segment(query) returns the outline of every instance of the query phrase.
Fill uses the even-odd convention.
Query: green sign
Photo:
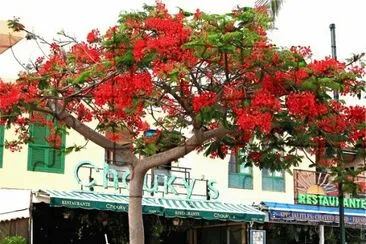
[[[75,199],[55,198],[51,198],[50,202],[50,206],[58,207],[77,208],[89,209],[108,210],[118,212],[128,212],[128,202],[114,203],[116,202],[108,202],[88,200]],[[143,213],[148,214],[154,214],[161,215],[162,213],[162,209],[161,207],[149,206],[143,206]]]
[[[234,221],[250,221],[263,222],[266,215],[250,206],[241,204],[223,203],[216,201],[200,200],[178,199],[156,198],[142,197],[142,210],[144,214],[154,214],[171,218],[190,218],[211,220]],[[56,191],[50,193],[50,206],[55,207],[77,208],[88,209],[107,210],[117,212],[128,212],[128,207],[129,197],[120,194],[98,193],[88,191],[72,192],[66,192]]]
[[[143,190],[150,193],[155,193],[162,192],[165,194],[171,194],[180,195],[175,187],[178,185],[174,182],[179,178],[173,175],[159,175],[155,174],[152,183],[149,182],[146,176],[144,182]],[[104,188],[108,188],[109,186],[110,179],[113,179],[113,186],[116,190],[121,189],[129,189],[129,179],[130,173],[129,171],[119,172],[115,169],[111,169],[108,164],[104,163],[104,166],[102,170],[102,178],[101,180]],[[82,167],[88,167],[93,172],[99,172],[100,170],[96,165],[91,162],[87,161],[82,161],[78,164],[77,164],[74,170],[74,176],[77,182],[81,185],[87,187],[92,187],[97,185],[97,179],[90,177],[89,182],[82,181],[79,175],[79,172]],[[196,179],[190,178],[191,179],[181,178],[183,183],[184,184],[180,184],[185,190],[186,199],[191,199],[194,189],[196,183]],[[212,180],[208,180],[207,185],[207,192],[211,199],[217,199],[219,196],[219,190],[215,187],[216,181]]]
[[[201,210],[194,210],[174,209],[165,209],[163,214],[167,217],[175,217],[190,218],[201,219],[212,220],[235,221],[254,221],[263,222],[264,218],[264,215],[260,215],[236,212],[237,213],[227,212],[216,212],[213,210],[209,210],[205,211]]]
[[[336,207],[339,205],[338,196],[315,195],[311,194],[300,194],[300,192],[297,196],[297,202],[298,204],[317,205],[323,206]],[[366,209],[366,199],[362,198],[344,198],[344,207],[349,208]]]

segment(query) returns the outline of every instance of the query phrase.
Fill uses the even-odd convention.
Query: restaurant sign
[[[339,206],[338,193],[338,187],[336,183],[334,183],[331,175],[327,173],[311,171],[299,170],[294,171],[295,188],[294,186],[295,194],[295,203],[300,204],[320,206],[336,207]],[[347,208],[366,209],[366,177],[355,177],[354,181],[359,185],[361,190],[359,193],[359,197],[350,198],[344,197],[344,206]]]
[[[322,195],[306,194],[297,194],[297,203],[300,204],[314,205],[325,206],[335,207],[339,206],[339,203],[338,196],[326,196]],[[349,208],[351,208],[366,209],[366,199],[358,198],[345,198],[344,201],[344,207]]]
[[[119,203],[115,202],[108,202],[91,200],[71,199],[55,198],[51,198],[50,203],[51,206],[60,206],[70,208],[96,209],[101,210],[108,210],[116,212],[128,212],[128,201],[120,202]],[[154,214],[161,215],[162,213],[162,208],[157,206],[149,206],[143,205],[142,210],[144,214]]]
[[[215,187],[216,181],[214,180],[201,180],[192,178],[180,177],[173,175],[154,174],[153,177],[145,176],[143,190],[149,193],[158,193],[180,195],[185,195],[186,199],[190,199],[195,195],[204,196],[214,200],[219,197],[219,190]],[[97,186],[101,186],[105,188],[113,187],[116,190],[128,190],[129,186],[130,173],[128,170],[122,171],[117,171],[116,169],[112,169],[109,164],[105,163],[103,168],[99,168],[93,163],[89,161],[81,161],[74,169],[74,177],[80,186],[91,188]],[[199,188],[205,192],[205,194],[195,194],[196,188]],[[87,174],[89,179],[85,179]],[[199,187],[198,182],[202,182]],[[81,173],[82,168],[85,172]],[[95,176],[99,176],[99,179]]]

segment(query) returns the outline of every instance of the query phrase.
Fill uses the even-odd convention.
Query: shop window
[[[35,125],[31,125],[30,132],[34,141],[28,145],[28,170],[31,171],[43,172],[52,173],[64,173],[65,153],[64,155],[65,143],[65,134],[62,135],[62,144],[60,149],[56,149],[51,146],[46,140],[46,139],[50,132],[49,129],[43,126]]]
[[[154,170],[154,174],[158,175],[157,176],[158,185],[160,186],[164,186],[165,182],[165,177],[169,177],[171,174],[172,166],[172,162],[167,163],[155,169]]]
[[[105,150],[105,161],[110,164],[121,166],[126,166],[126,164],[123,159],[122,155],[116,150]]]
[[[233,154],[232,153],[229,163],[229,169],[228,182],[229,188],[230,188],[253,189],[253,172],[252,167],[246,166],[245,163],[246,162],[238,163],[237,156]]]
[[[281,192],[285,192],[285,175],[284,171],[272,171],[268,169],[262,169],[262,190],[267,191]]]
[[[0,126],[0,168],[2,168],[3,160],[4,144],[4,126]]]

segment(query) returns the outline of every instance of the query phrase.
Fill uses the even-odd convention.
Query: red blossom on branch
[[[206,107],[210,107],[214,105],[216,101],[215,98],[215,93],[207,91],[199,95],[194,96],[193,99],[192,108],[193,106],[193,111],[197,113],[198,112],[200,112],[202,108]]]

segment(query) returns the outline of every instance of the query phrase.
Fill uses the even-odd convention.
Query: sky
[[[366,32],[364,15],[366,10],[366,0],[285,0],[275,24],[276,28],[269,33],[269,37],[277,46],[288,47],[300,45],[305,46],[310,46],[313,51],[313,58],[318,59],[331,55],[329,24],[334,23],[336,27],[336,40],[338,59],[343,60],[357,53],[366,52]],[[91,29],[97,28],[103,31],[117,23],[119,12],[141,9],[143,3],[153,4],[155,0],[120,0],[88,1],[66,0],[56,2],[43,0],[10,0],[0,6],[0,20],[6,20],[14,17],[20,17],[22,23],[29,29],[49,40],[57,37],[57,32],[63,30],[83,41]],[[187,0],[165,0],[164,2],[171,11],[176,11],[178,7],[191,11],[198,9],[213,13],[219,13],[228,12],[236,6],[254,6],[254,0],[216,0],[197,0],[193,1]],[[34,41],[23,40],[13,48],[15,54],[18,59],[25,63],[41,55]],[[9,50],[0,56],[0,77],[12,78],[22,69]]]

